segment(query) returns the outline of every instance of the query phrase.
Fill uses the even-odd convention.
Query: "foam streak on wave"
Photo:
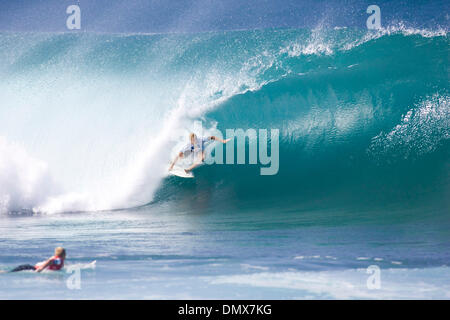
[[[388,133],[381,133],[372,139],[372,142],[369,148],[369,153],[378,158],[381,157],[386,158],[388,154],[392,159],[397,157],[404,159],[415,158],[432,152],[446,140],[450,139],[450,98],[447,96],[436,95],[422,102],[416,107],[408,111],[401,121],[401,123],[397,125]]]

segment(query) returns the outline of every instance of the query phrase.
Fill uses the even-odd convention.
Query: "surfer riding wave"
[[[205,144],[210,141],[218,141],[222,143],[227,143],[230,139],[223,140],[215,136],[204,137],[199,139],[194,133],[191,133],[189,137],[191,142],[185,146],[178,154],[177,156],[172,162],[168,170],[171,171],[178,160],[193,154],[197,156],[197,158],[192,165],[184,170],[187,173],[191,172],[195,168],[202,164],[205,159]]]

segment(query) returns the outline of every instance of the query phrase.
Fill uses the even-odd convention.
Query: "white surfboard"
[[[64,267],[69,270],[74,269],[83,269],[81,270],[89,269],[93,269],[93,271],[96,267],[96,260],[95,260],[88,263],[84,263],[68,264],[68,265]]]
[[[169,174],[177,176],[183,178],[194,178],[194,176],[192,172],[186,173],[184,169],[179,167],[176,167],[176,166],[172,168],[173,169],[169,171]]]

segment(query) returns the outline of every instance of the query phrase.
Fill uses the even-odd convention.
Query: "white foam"
[[[265,271],[270,269],[267,267],[258,266],[247,264],[241,264],[241,267],[244,269],[248,269],[246,270],[250,269],[259,270],[263,270]]]
[[[254,287],[289,289],[293,290],[299,290],[299,298],[304,299],[305,297],[329,299],[450,299],[450,284],[447,280],[450,275],[450,270],[446,267],[419,269],[380,269],[380,289],[368,289],[367,282],[369,276],[365,269],[352,269],[336,271],[322,271],[310,272],[306,271],[270,272],[225,276],[221,276],[209,279],[210,284],[231,284],[246,285]]]
[[[46,163],[31,156],[27,153],[23,146],[17,143],[7,141],[5,137],[0,137],[0,214],[19,211],[31,208],[56,191],[56,187],[49,173],[48,168]]]

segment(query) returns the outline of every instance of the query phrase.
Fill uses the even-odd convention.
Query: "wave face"
[[[3,211],[31,210],[45,212],[103,210],[169,203],[175,207],[187,210],[274,208],[280,210],[319,208],[326,210],[339,207],[354,210],[382,207],[395,209],[424,208],[431,214],[445,214],[449,205],[450,95],[448,85],[449,43],[446,31],[408,29],[400,26],[371,32],[352,29],[274,30],[222,32],[187,35],[4,34],[0,35],[0,72],[4,80],[0,84],[0,136],[22,146],[35,161],[11,162],[10,172],[26,172],[23,167],[39,163],[53,182],[49,192],[42,192],[42,182],[30,185],[39,190],[23,201],[8,202],[9,190],[22,190],[27,179],[15,179],[13,174],[0,176],[2,184],[17,185],[13,188],[0,189]],[[259,176],[259,165],[225,165],[203,166],[196,170],[194,180],[182,180],[166,175],[167,164],[195,127],[195,120],[201,120],[207,129],[280,129],[279,173],[272,176]]]

